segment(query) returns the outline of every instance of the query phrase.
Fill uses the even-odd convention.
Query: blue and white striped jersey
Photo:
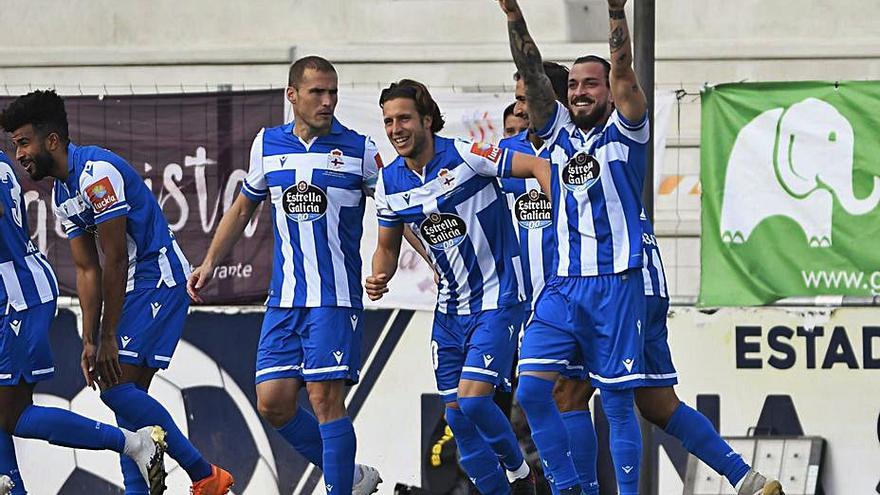
[[[372,140],[345,127],[334,119],[329,134],[317,137],[307,143],[293,133],[294,123],[260,130],[251,147],[250,168],[241,192],[256,203],[270,197],[274,222],[275,243],[273,272],[266,304],[271,307],[350,307],[363,308],[360,247],[366,195],[374,185],[381,162],[377,149]]]
[[[644,265],[642,269],[644,284],[645,295],[665,298],[669,298],[664,267],[662,261],[657,240],[654,234],[653,226],[643,211],[641,215],[642,237]]]
[[[53,271],[44,256],[36,247],[30,238],[22,189],[7,155],[0,151],[0,206],[2,210],[0,217],[0,274],[3,284],[0,300],[7,302],[1,310],[5,314],[10,306],[19,312],[56,299],[58,295],[57,281]]]
[[[555,113],[538,135],[551,144],[552,184],[552,205],[557,236],[557,274],[561,276],[592,276],[619,273],[634,268],[642,268],[642,256],[640,216],[642,209],[641,194],[645,171],[646,145],[650,136],[647,115],[639,122],[631,123],[614,110],[603,127],[596,127],[584,135],[571,121],[568,109],[558,101]]]
[[[140,176],[124,159],[105,149],[95,146],[77,146],[72,143],[68,145],[68,176],[66,180],[55,179],[52,196],[55,215],[61,220],[63,228],[70,240],[87,232],[97,233],[97,224],[122,216],[127,216],[126,231],[129,263],[126,292],[136,289],[158,288],[163,285],[170,287],[185,283],[191,271],[190,265],[172,233],[157,201]]]
[[[550,199],[543,193],[536,179],[524,179],[512,177],[500,179],[502,190],[507,198],[514,222],[518,229],[525,295],[531,302],[532,308],[546,281],[554,274],[554,258],[556,254],[555,231],[552,227],[552,215]],[[546,145],[537,150],[528,138],[528,131],[524,131],[519,134],[501,140],[498,147],[549,159],[549,149]]]
[[[434,136],[435,155],[420,175],[408,168],[403,158],[399,157],[381,171],[375,197],[380,226],[390,227],[408,223],[422,242],[440,275],[437,310],[443,313],[463,315],[515,305],[525,301],[518,243],[508,207],[496,178],[509,176],[513,152],[488,145]]]

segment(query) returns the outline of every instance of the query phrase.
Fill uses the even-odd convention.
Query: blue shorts
[[[117,329],[117,336],[120,363],[149,368],[166,369],[170,364],[172,356],[181,337],[190,302],[184,283],[173,287],[164,287],[153,289],[136,289],[126,293],[123,304],[122,312]]]
[[[19,384],[23,378],[29,384],[53,378],[55,370],[53,357],[50,346],[49,330],[56,313],[56,301],[53,300],[18,312],[11,307],[7,315],[0,318],[0,386],[13,386]]]
[[[653,296],[647,296],[646,302],[645,348],[644,353],[645,364],[644,368],[645,374],[644,387],[667,387],[677,384],[677,373],[672,361],[671,352],[668,344],[667,315],[669,307],[669,299]]]
[[[351,385],[359,381],[361,361],[361,341],[363,322],[363,310],[343,307],[287,308],[267,307],[263,321],[257,355],[255,380],[257,384],[270,380],[286,378],[294,378],[310,382],[317,382],[344,379]]]
[[[463,379],[490,383],[506,390],[510,389],[510,375],[517,346],[518,337],[527,309],[525,304],[510,307],[483,311],[468,315],[454,315],[435,311],[432,333],[432,357],[436,383],[443,400],[448,403],[456,401],[459,381]]]
[[[518,369],[520,373],[527,371],[569,373],[578,375],[581,370],[568,369],[582,362],[593,386],[602,389],[627,389],[641,386],[644,375],[644,337],[642,329],[645,312],[645,301],[643,280],[638,270],[630,270],[621,274],[587,277],[555,277],[548,281],[537,302],[534,316],[524,334]]]

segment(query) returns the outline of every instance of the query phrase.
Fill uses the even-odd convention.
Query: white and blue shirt
[[[645,295],[651,297],[669,298],[664,268],[655,234],[651,223],[643,212],[641,216],[642,238],[644,265],[642,271],[644,285]]]
[[[633,268],[642,269],[642,233],[640,223],[642,185],[644,180],[646,151],[649,134],[647,112],[640,122],[629,122],[615,109],[602,127],[595,127],[588,133],[580,132],[571,120],[568,109],[558,101],[555,114],[538,134],[546,142],[551,143],[552,185],[551,200],[557,237],[557,274],[561,276],[593,276],[620,273]]]
[[[73,239],[87,232],[97,235],[97,224],[122,216],[126,216],[126,235],[128,255],[128,272],[126,290],[172,287],[185,283],[191,271],[190,265],[172,233],[157,201],[138,173],[121,157],[105,149],[95,146],[77,146],[72,143],[68,145],[68,176],[66,180],[55,179],[53,190],[53,209],[69,239]]]
[[[408,168],[403,158],[399,157],[381,171],[375,197],[380,227],[392,227],[409,224],[423,244],[440,276],[437,310],[446,314],[464,315],[516,305],[525,301],[518,243],[505,197],[496,178],[509,176],[513,152],[488,145],[434,136],[434,155],[420,175]]]
[[[3,283],[0,301],[6,301],[0,309],[5,315],[10,307],[19,312],[56,299],[58,295],[58,289],[56,277],[46,258],[36,247],[30,238],[22,189],[7,155],[0,151],[0,205],[3,211],[0,217],[0,273]]]
[[[293,133],[293,123],[261,130],[252,144],[249,170],[241,193],[256,203],[270,197],[274,224],[275,243],[273,272],[266,304],[271,307],[349,307],[359,309],[363,308],[360,246],[366,195],[371,192],[381,163],[376,146],[371,139],[348,129],[334,119],[329,133],[306,143]]]
[[[512,213],[513,221],[518,230],[525,296],[531,301],[532,307],[546,282],[554,273],[554,258],[556,254],[555,231],[552,227],[552,219],[551,202],[541,189],[537,179],[525,179],[512,177],[500,179],[502,189],[507,198],[509,207]],[[501,140],[498,147],[543,158],[549,160],[549,148],[543,145],[537,150],[528,138],[528,130]]]

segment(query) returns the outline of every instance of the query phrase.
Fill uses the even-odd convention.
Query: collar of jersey
[[[335,135],[343,134],[344,128],[340,122],[334,117],[331,122],[330,134]],[[284,130],[285,134],[293,135],[293,130],[295,123],[294,121],[289,122]]]
[[[76,183],[78,181],[74,178],[75,172],[75,161],[74,157],[79,147],[72,142],[69,142],[68,147],[68,176],[67,180],[63,181],[66,187],[70,182]]]
[[[408,167],[404,158],[400,157],[402,166],[408,171],[411,176],[417,178],[420,183],[427,183],[429,180],[430,171],[437,167],[438,164],[442,164],[445,152],[448,146],[450,146],[450,141],[433,134],[434,144],[434,155],[424,167],[421,175],[417,173]]]

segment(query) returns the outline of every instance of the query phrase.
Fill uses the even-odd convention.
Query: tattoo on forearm
[[[616,26],[612,31],[610,35],[609,40],[610,50],[612,53],[617,51],[623,47],[628,43],[628,38],[627,33],[623,26]]]
[[[622,9],[618,10],[609,10],[609,15],[610,19],[625,19],[625,11]]]
[[[540,127],[551,117],[555,109],[555,96],[551,83],[544,72],[542,58],[539,50],[529,33],[524,18],[508,21],[508,27],[511,51],[517,69],[525,85],[527,99],[529,103],[531,123]]]

